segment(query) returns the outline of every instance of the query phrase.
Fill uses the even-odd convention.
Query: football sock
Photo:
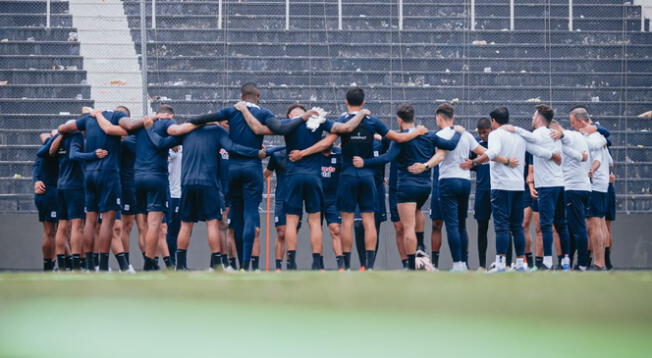
[[[126,258],[125,253],[120,253],[114,255],[117,262],[121,271],[127,271],[129,266],[127,261]]]
[[[345,252],[343,253],[345,268],[347,270],[351,269],[350,268],[351,252]]]
[[[420,250],[425,251],[424,238],[424,232],[416,232],[417,244],[417,250]]]
[[[525,256],[526,256],[526,260],[528,267],[532,268],[533,266],[533,258],[532,253],[526,253]]]
[[[56,259],[57,261],[57,266],[59,271],[64,271],[66,270],[65,263],[65,255],[57,255]]]
[[[313,253],[312,256],[313,260],[311,269],[314,270],[319,270],[320,268],[320,256],[322,256],[318,253]]]
[[[415,258],[415,254],[408,254],[407,264],[407,268],[410,270],[414,270],[416,269]]]
[[[238,269],[237,264],[236,258],[234,256],[233,258],[229,258],[229,264],[232,268],[236,270]]]
[[[80,265],[81,269],[86,269],[86,259],[85,257],[81,257],[80,260]]]
[[[375,250],[366,250],[366,260],[365,267],[367,270],[372,269],[373,269],[375,261],[375,257],[376,253]]]
[[[93,260],[93,267],[98,267],[99,265],[99,253],[94,253],[92,254]]]
[[[108,271],[109,269],[109,253],[100,253],[99,256],[99,265],[100,271]]]
[[[324,262],[323,255],[320,254],[320,269],[322,269],[323,271],[324,267]]]
[[[86,252],[85,255],[85,268],[89,271],[95,270],[94,269],[94,265],[93,253],[91,252]]]
[[[210,268],[214,269],[218,268],[216,267],[221,264],[221,254],[220,252],[216,252],[211,254],[210,263]]]
[[[607,270],[611,270],[613,267],[611,262],[610,253],[610,248],[608,247],[606,248],[605,249],[605,266]]]
[[[295,270],[297,269],[296,264],[296,251],[294,250],[288,250],[287,253],[287,269],[290,270]]]
[[[439,260],[439,251],[432,251],[431,254],[432,263],[434,268],[438,268]]]
[[[73,254],[72,257],[72,269],[76,271],[79,271],[81,268],[81,255],[79,254]]]
[[[407,259],[403,259],[402,261],[401,259],[403,269],[407,269],[409,264],[409,260]]]
[[[589,259],[588,260],[588,267],[591,267],[592,265],[592,263],[593,259],[591,249],[590,251],[589,249],[587,254]]]
[[[43,271],[48,272],[48,271],[52,271],[54,265],[54,261],[51,259],[44,259],[43,262]]]
[[[282,268],[282,260],[277,259],[275,260],[276,266],[275,264],[276,270],[281,270]]]
[[[231,266],[230,265],[230,264],[228,256],[225,254],[221,256],[222,261],[222,265],[225,267]]]
[[[153,264],[154,270],[160,270],[159,263],[159,257],[157,256],[155,256],[153,260]]]
[[[338,270],[344,269],[345,267],[344,258],[343,254],[342,256],[337,256],[336,258],[337,266]]]
[[[543,264],[543,257],[537,256],[535,258],[535,266],[537,269],[541,269]]]
[[[176,270],[185,270],[187,269],[186,260],[186,250],[181,249],[177,249],[176,254]]]
[[[259,256],[252,256],[251,261],[251,268],[254,272],[255,271],[259,270]]]
[[[72,256],[66,256],[65,259],[65,265],[67,270],[72,270],[73,265],[72,264]]]
[[[127,264],[130,264],[130,259],[129,252],[125,252],[124,255],[125,253],[125,257],[127,261]]]
[[[163,261],[166,267],[166,268],[170,269],[173,268],[173,264],[171,259],[170,256],[165,256],[164,258],[163,256]]]

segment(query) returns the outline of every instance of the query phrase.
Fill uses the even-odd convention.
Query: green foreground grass
[[[206,356],[251,357],[258,355],[294,357],[355,357],[419,355],[453,357],[505,357],[513,355],[532,357],[652,357],[652,272],[503,274],[499,275],[389,272],[357,273],[311,273],[255,274],[173,273],[120,275],[78,274],[0,274],[0,357],[185,357]]]

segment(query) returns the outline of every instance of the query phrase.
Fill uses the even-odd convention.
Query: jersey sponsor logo
[[[221,148],[219,152],[220,155],[222,159],[227,160],[229,160],[229,153],[225,149]]]
[[[327,167],[321,167],[321,171],[323,179],[324,178],[331,178],[333,174],[334,173],[336,172],[336,168],[331,166]]]

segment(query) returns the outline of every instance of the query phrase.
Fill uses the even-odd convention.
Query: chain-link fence
[[[459,123],[470,129],[496,105],[507,105],[518,125],[527,126],[535,103],[550,103],[564,121],[571,106],[585,103],[594,118],[611,131],[619,211],[652,211],[650,188],[652,173],[650,119],[640,116],[650,110],[652,76],[651,37],[643,8],[616,0],[469,0],[465,1],[427,0],[282,0],[260,1],[238,0],[131,0],[15,1],[0,0],[0,94],[1,211],[33,210],[31,168],[39,134],[77,115],[83,105],[107,109],[119,104],[128,106],[136,117],[164,102],[173,105],[180,121],[236,102],[243,82],[256,82],[262,90],[262,104],[281,117],[291,102],[326,108],[332,118],[344,111],[344,91],[354,83],[366,88],[368,107],[393,128],[397,128],[393,113],[399,103],[413,103],[420,122],[434,129],[433,111],[438,102],[454,102]],[[269,137],[268,143],[280,143],[280,137]]]

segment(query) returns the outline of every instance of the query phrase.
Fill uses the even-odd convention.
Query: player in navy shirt
[[[143,125],[141,120],[133,120],[129,118],[129,110],[123,106],[119,106],[113,111],[95,111],[90,115],[86,115],[75,121],[70,121],[59,127],[59,132],[66,133],[84,129],[86,136],[85,148],[87,152],[93,152],[99,148],[107,151],[106,157],[87,163],[85,167],[85,201],[87,212],[87,218],[84,230],[84,242],[92,242],[95,235],[95,227],[98,220],[98,213],[102,213],[103,218],[100,229],[97,246],[100,253],[99,266],[100,271],[109,271],[108,261],[114,222],[116,217],[116,211],[120,209],[120,197],[121,193],[119,171],[119,157],[121,136],[125,133],[105,132],[99,124],[98,120],[103,118],[115,125],[119,124],[129,130],[134,130]]]
[[[323,150],[321,160],[322,162],[321,167],[322,185],[324,196],[324,201],[322,211],[322,218],[326,221],[332,241],[333,249],[336,259],[338,271],[344,271],[347,267],[343,253],[340,233],[341,229],[341,217],[336,204],[337,192],[339,183],[342,161],[341,150],[338,146]]]
[[[249,263],[253,246],[257,224],[260,220],[258,208],[262,199],[263,183],[261,161],[256,158],[247,158],[233,153],[230,158],[229,177],[229,191],[232,207],[230,211],[231,221],[236,243],[242,247],[241,253],[244,263]],[[233,142],[250,148],[261,148],[264,136],[259,133],[255,133],[246,123],[241,112],[233,106],[229,106],[215,113],[200,116],[189,120],[194,124],[201,124],[209,122],[229,121],[229,136]],[[283,135],[304,121],[300,118],[282,123],[276,118],[272,112],[259,106],[260,92],[254,83],[245,83],[241,89],[241,99],[246,102],[252,114],[262,124],[274,133]]]
[[[354,214],[357,206],[361,210],[365,233],[365,242],[368,268],[373,268],[377,239],[374,216],[376,200],[376,192],[372,169],[366,168],[354,168],[352,161],[354,156],[365,158],[372,158],[374,134],[378,133],[387,139],[399,142],[406,142],[416,137],[427,133],[427,129],[421,125],[411,133],[398,133],[389,129],[378,118],[371,116],[366,116],[360,125],[352,133],[341,135],[343,163],[338,192],[337,205],[342,217],[342,228],[341,235],[344,255],[350,255],[353,242],[353,234]],[[347,91],[346,97],[347,111],[337,121],[345,123],[353,119],[364,107],[365,93],[360,87],[353,87]],[[320,152],[333,145],[338,136],[331,134],[312,147],[290,154],[290,159],[294,161],[309,155]]]
[[[130,237],[135,218],[135,177],[134,170],[136,143],[136,139],[134,135],[130,135],[122,138],[120,150],[120,170],[121,196],[121,219],[116,221],[115,226],[118,226],[121,234],[121,239],[127,263],[129,263]],[[144,223],[138,226],[138,232],[139,246],[145,237],[141,238],[144,234]]]
[[[403,269],[408,269],[408,260],[405,252],[403,240],[403,227],[398,213],[397,200],[398,168],[398,164],[396,160],[390,162],[388,185],[388,201],[389,205],[390,219],[395,229],[395,239],[398,253],[402,263]]]
[[[35,202],[38,212],[39,220],[42,224],[43,228],[42,243],[42,250],[44,262],[43,271],[51,271],[54,269],[55,247],[55,241],[57,217],[57,191],[58,169],[58,162],[57,158],[48,156],[42,157],[37,156],[32,172],[32,177],[34,184]],[[52,140],[53,133],[41,133],[40,138],[43,148],[48,146]]]
[[[177,242],[177,270],[186,269],[186,254],[193,225],[196,221],[205,221],[208,228],[208,239],[211,252],[211,269],[215,268],[222,264],[221,253],[221,245],[219,237],[221,215],[220,208],[220,203],[217,153],[221,147],[232,153],[231,158],[261,158],[265,155],[264,151],[236,144],[230,140],[228,132],[218,125],[210,125],[200,128],[190,123],[179,125],[171,125],[167,131],[169,135],[182,136],[184,152],[182,163],[181,184],[182,188],[181,203],[181,219],[182,223]],[[153,142],[163,139],[154,132],[150,132]],[[248,268],[248,262],[244,261],[243,266]]]
[[[286,177],[286,172],[287,154],[283,146],[283,149],[271,154],[266,168],[263,174],[264,178],[269,178],[274,172],[276,175],[276,179],[274,215],[274,222],[277,234],[275,244],[275,267],[276,271],[282,270],[282,262],[285,251],[285,234],[286,220],[284,208],[284,201],[286,189],[285,181]]]
[[[37,155],[43,157],[48,155],[57,157],[59,165],[59,176],[57,184],[58,194],[57,193],[59,223],[55,240],[58,265],[61,271],[64,267],[63,263],[68,232],[68,227],[70,222],[70,241],[73,258],[73,270],[80,269],[82,245],[88,254],[92,250],[92,243],[82,239],[83,221],[85,217],[84,208],[84,174],[82,161],[89,163],[102,159],[108,154],[106,150],[98,149],[90,153],[84,153],[84,139],[81,132],[74,132],[63,135],[57,133],[52,140],[40,149]],[[92,257],[92,253],[86,257]]]
[[[313,153],[302,157],[300,161],[288,161],[286,170],[288,176],[284,206],[284,210],[286,214],[286,228],[285,237],[291,269],[295,268],[295,262],[291,259],[295,258],[298,222],[304,206],[308,215],[308,223],[310,228],[313,259],[312,269],[316,270],[323,269],[321,260],[323,249],[321,215],[323,199],[323,193],[321,185],[321,153]],[[327,119],[312,131],[303,120],[297,127],[285,134],[286,152],[300,151],[310,147],[321,141],[323,132],[342,133],[348,133],[354,130],[369,112],[363,110],[348,123],[336,123]],[[259,126],[264,125],[256,119],[248,109],[244,102],[236,104],[236,109],[241,110],[248,125],[256,131],[260,131]],[[291,118],[300,118],[306,120],[317,112],[307,112],[303,106],[296,104],[288,109],[287,116]],[[283,122],[290,122],[294,119],[287,119]]]
[[[417,216],[421,215],[421,207],[428,200],[431,189],[429,166],[425,165],[425,171],[418,174],[411,173],[408,169],[412,164],[427,162],[434,154],[437,148],[449,150],[454,149],[460,138],[460,133],[464,130],[459,126],[454,136],[449,140],[443,139],[432,132],[401,144],[392,144],[388,152],[381,156],[367,159],[357,156],[353,157],[353,164],[357,167],[372,168],[377,165],[385,164],[397,159],[398,167],[398,189],[397,193],[398,209],[404,229],[404,245],[408,260],[408,269],[415,270],[415,258],[417,246],[416,231],[416,224]],[[408,133],[415,129],[414,116],[414,108],[410,105],[401,105],[397,111],[397,121],[400,128]]]
[[[475,191],[474,214],[478,227],[478,244],[479,266],[482,269],[486,269],[486,254],[488,243],[488,236],[487,236],[491,214],[491,193],[490,170],[489,163],[484,163],[472,168],[476,173],[476,186]],[[478,120],[476,128],[479,136],[475,138],[483,147],[488,148],[488,136],[492,129],[490,118],[483,117]],[[478,156],[472,152],[470,158],[473,159]]]

